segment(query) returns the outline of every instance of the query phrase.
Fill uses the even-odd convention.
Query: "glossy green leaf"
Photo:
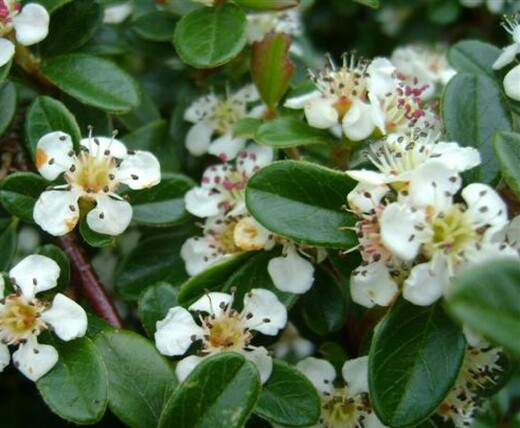
[[[16,110],[17,102],[17,95],[15,85],[8,81],[0,84],[0,135],[3,134],[10,124],[14,116]]]
[[[170,308],[178,305],[177,298],[178,290],[168,283],[162,282],[149,287],[140,295],[138,306],[138,313],[144,328],[149,336],[152,338],[156,330],[156,322],[160,320],[164,319]]]
[[[235,0],[235,3],[245,8],[257,10],[282,10],[291,8],[299,6],[299,0]]]
[[[315,144],[330,144],[336,141],[329,132],[311,127],[301,120],[289,118],[282,118],[265,123],[258,128],[254,137],[255,141],[261,144],[279,148],[284,148]]]
[[[103,8],[98,3],[91,0],[75,0],[58,9],[53,15],[49,25],[49,34],[40,45],[41,52],[43,56],[48,56],[69,53],[79,48],[91,39],[101,25],[103,17]]]
[[[175,25],[178,18],[174,14],[164,11],[153,11],[140,16],[132,23],[131,28],[145,39],[155,41],[169,41],[173,40]]]
[[[11,267],[11,263],[13,258],[16,251],[17,243],[17,227],[18,221],[13,218],[0,218],[0,271],[7,271]]]
[[[242,428],[248,416],[252,412],[261,390],[259,375],[255,366],[241,355],[229,352],[224,352],[208,358],[199,364],[174,393],[168,402],[161,417],[158,428],[213,428],[217,427],[236,428]]]
[[[380,0],[352,0],[365,6],[367,6],[373,8],[379,8],[380,4]]]
[[[354,232],[342,229],[347,226],[353,226],[356,221],[354,217],[343,209],[347,194],[353,189],[355,183],[343,173],[305,162],[289,161],[276,162],[261,169],[248,182],[246,192],[246,204],[251,214],[269,230],[302,244],[348,249],[358,244]]]
[[[320,398],[315,388],[307,378],[295,368],[282,361],[273,360],[273,370],[271,376],[267,382],[263,387],[255,411],[256,414],[276,424],[293,427],[305,427],[312,426],[316,423],[321,412],[321,403]]]
[[[110,61],[89,55],[79,54],[70,54],[49,59],[43,65],[41,70],[43,75],[62,90],[85,104],[116,114],[127,112],[139,104],[140,96],[137,85],[133,78]]]
[[[494,80],[482,74],[461,73],[452,78],[445,89],[442,100],[442,116],[448,135],[447,141],[455,141],[464,146],[471,146],[476,148],[480,151],[482,162],[480,166],[467,172],[466,176],[470,182],[481,182],[489,184],[496,180],[499,172],[499,166],[493,152],[492,142],[493,134],[498,131],[508,131],[512,130],[510,114],[505,103],[504,96]]]
[[[207,290],[212,291],[219,291],[225,284],[228,279],[238,268],[244,264],[247,259],[253,256],[254,252],[245,252],[230,257],[206,269],[200,273],[192,277],[181,286],[178,297],[180,304],[186,306],[201,297]]]
[[[141,99],[141,103],[135,108],[128,113],[120,116],[119,119],[128,129],[132,131],[147,125],[151,122],[155,122],[161,120],[160,112],[152,99],[144,89],[141,89],[142,96]]]
[[[520,196],[520,134],[509,132],[502,132],[495,134],[494,145],[495,153],[499,163],[502,175],[502,176],[509,186],[516,194],[518,196]]]
[[[343,326],[346,318],[346,302],[339,284],[333,276],[325,269],[318,264],[315,268],[315,280],[310,290],[302,296],[300,302],[302,315],[308,328],[321,335],[325,335],[338,330]]]
[[[42,96],[35,99],[27,111],[25,126],[26,139],[29,150],[34,160],[36,151],[37,144],[41,137],[50,132],[61,131],[70,135],[74,144],[79,144],[81,137],[81,131],[74,117],[68,109],[61,102],[46,96]]]
[[[50,409],[64,419],[79,424],[91,424],[101,419],[107,406],[108,394],[107,370],[97,349],[89,339],[84,337],[70,342],[64,342],[54,341],[53,345],[57,348],[59,355],[59,361],[50,372],[39,380],[36,384],[43,399]]]
[[[520,342],[517,335],[520,330],[520,265],[516,257],[509,260],[496,260],[490,263],[472,268],[458,278],[453,286],[452,292],[448,296],[447,305],[448,309],[458,320],[495,343],[503,346],[517,355],[520,355]]]
[[[83,217],[79,223],[79,230],[82,237],[89,246],[96,247],[104,247],[111,246],[115,244],[116,236],[103,234],[93,231],[88,225],[85,217]]]
[[[151,342],[133,332],[113,330],[101,333],[95,337],[94,342],[100,352],[108,371],[109,395],[109,407],[114,414],[130,428],[148,428],[157,426],[161,412],[166,401],[177,385],[177,380],[168,362],[158,352]]]
[[[42,177],[32,173],[24,173],[20,172],[11,174],[2,181],[0,187],[0,201],[5,209],[13,215],[29,223],[33,223],[33,211],[34,205],[42,192],[48,187],[49,182]]]
[[[245,118],[238,121],[234,126],[233,131],[233,136],[240,137],[249,139],[253,138],[258,128],[262,125],[263,121],[262,119],[250,118]]]
[[[197,68],[209,68],[224,64],[239,54],[246,42],[246,16],[242,9],[232,4],[227,4],[217,7],[203,7],[186,14],[178,23],[175,30],[174,42],[177,52],[183,61]]]
[[[492,67],[492,65],[502,51],[494,45],[476,40],[464,40],[457,43],[450,48],[447,55],[450,63],[457,71],[485,75],[493,79],[496,79],[496,74]]]
[[[41,247],[37,250],[37,254],[39,254],[50,258],[55,261],[58,265],[60,269],[60,274],[58,278],[57,284],[57,288],[52,288],[53,292],[58,291],[62,291],[68,286],[70,278],[70,266],[69,259],[65,253],[61,249],[56,246],[51,244],[48,244]]]
[[[369,356],[369,381],[372,404],[380,420],[386,425],[394,427],[408,427],[419,423],[427,418],[440,404],[452,387],[458,374],[465,353],[465,341],[461,331],[444,312],[440,303],[426,307],[416,306],[400,298],[393,306],[375,332]]]
[[[289,54],[289,50],[291,43],[291,38],[286,33],[278,33],[270,32],[260,41],[255,41],[252,46],[251,55],[251,75],[255,84],[258,89],[261,98],[267,106],[273,109],[288,89],[290,82],[295,71],[295,65],[291,60]]]

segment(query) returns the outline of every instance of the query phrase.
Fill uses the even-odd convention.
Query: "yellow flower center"
[[[40,317],[41,313],[44,309],[44,305],[37,301],[32,302],[21,296],[14,294],[10,294],[5,300],[5,304],[0,310],[0,337],[3,342],[9,344],[16,344],[28,338],[33,335],[38,335],[46,326],[45,322]]]
[[[217,317],[212,316],[208,316],[203,319],[204,337],[204,343],[203,347],[205,352],[211,352],[225,350],[235,350],[242,349],[250,343],[252,336],[248,329],[245,329],[240,315],[235,309],[226,309],[222,314]]]
[[[214,108],[212,118],[215,123],[216,129],[219,134],[223,134],[231,130],[235,123],[246,116],[246,107],[245,103],[232,98],[228,98],[219,102]]]
[[[363,394],[358,394],[352,397],[346,397],[344,389],[336,389],[332,395],[325,398],[322,410],[321,423],[327,428],[362,428],[365,415],[371,411],[366,398]]]
[[[68,183],[82,189],[84,193],[82,196],[88,199],[94,199],[96,193],[103,192],[114,192],[119,184],[115,181],[115,176],[113,172],[116,166],[115,160],[110,157],[99,157],[90,155],[88,152],[81,152],[68,172],[65,174],[65,178]]]

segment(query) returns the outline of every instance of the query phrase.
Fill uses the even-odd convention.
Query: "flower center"
[[[215,124],[216,129],[219,134],[224,134],[232,129],[234,124],[246,116],[246,104],[243,102],[232,98],[228,98],[219,102],[214,108],[212,118]]]
[[[1,341],[7,344],[17,344],[27,339],[33,335],[38,335],[42,330],[46,328],[46,324],[41,320],[40,315],[44,308],[42,304],[38,302],[32,302],[22,297],[15,294],[10,294],[5,300],[5,304],[0,310],[0,337]]]
[[[208,316],[203,319],[204,337],[204,350],[208,352],[226,350],[243,349],[250,343],[252,336],[248,329],[244,328],[240,314],[235,309],[225,310],[223,314],[215,318]]]
[[[13,18],[18,12],[21,8],[21,4],[17,2],[10,0],[0,0],[0,37],[5,35],[12,31],[13,26],[12,24]]]
[[[115,180],[115,175],[113,174],[116,164],[114,159],[110,157],[99,157],[90,155],[88,152],[82,152],[76,158],[73,165],[65,175],[65,179],[70,184],[81,188],[84,192],[83,196],[89,199],[94,199],[94,195],[89,195],[101,192],[114,192],[119,184]]]
[[[322,414],[321,421],[326,428],[364,428],[363,421],[365,416],[370,410],[366,399],[363,394],[358,394],[353,397],[345,397],[345,389],[336,389],[332,396],[327,397],[322,407]]]

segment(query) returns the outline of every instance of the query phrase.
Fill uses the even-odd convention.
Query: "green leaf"
[[[496,156],[498,160],[503,178],[516,195],[520,197],[520,134],[508,132],[501,132],[496,134],[493,142]]]
[[[51,13],[63,6],[71,2],[73,0],[38,0],[37,3],[38,3],[45,7],[46,10],[50,13]]]
[[[331,144],[336,141],[329,132],[314,128],[300,120],[291,118],[282,118],[262,124],[257,130],[254,137],[255,141],[261,144],[279,148],[284,148],[315,144]]]
[[[380,5],[380,1],[378,0],[352,0],[363,5],[373,8],[377,9]]]
[[[15,85],[8,81],[0,84],[0,135],[4,133],[13,119],[16,110],[17,102],[17,95]]]
[[[176,15],[166,11],[153,11],[148,13],[147,13],[140,16],[132,23],[131,28],[144,38],[153,41],[169,41],[173,39],[174,32],[177,19]]]
[[[417,306],[401,299],[396,302],[377,329],[373,339],[369,357],[369,381],[372,404],[380,420],[386,425],[394,427],[408,427],[419,423],[427,418],[440,404],[454,384],[464,357],[465,341],[461,332],[444,312],[439,303],[426,307]]]
[[[338,330],[343,326],[346,318],[346,302],[339,284],[329,271],[319,265],[315,267],[315,280],[310,290],[302,296],[300,301],[302,314],[306,324],[311,330],[321,335],[325,335]]]
[[[180,250],[182,245],[189,235],[182,231],[175,233],[163,233],[159,236],[149,237],[139,242],[137,246],[124,260],[117,272],[116,279],[116,287],[118,292],[123,298],[130,299],[137,299],[142,291],[146,289],[147,287],[160,281],[164,281],[177,286],[188,278],[184,268],[184,262],[180,256]]]
[[[270,378],[263,388],[255,410],[256,414],[276,424],[294,427],[305,427],[312,426],[316,423],[321,412],[321,404],[320,397],[311,383],[306,377],[295,368],[282,361],[273,360],[273,370]]]
[[[520,342],[517,335],[520,330],[520,265],[515,257],[508,260],[497,260],[480,266],[474,267],[456,279],[452,292],[448,295],[447,308],[452,315],[476,332],[480,333],[492,342],[503,346],[517,355],[520,355]]]
[[[233,135],[236,137],[251,139],[253,138],[257,130],[263,123],[263,119],[249,118],[244,118],[235,123],[233,130]]]
[[[142,96],[140,104],[128,113],[124,114],[119,117],[121,121],[129,130],[133,131],[145,126],[152,122],[156,122],[161,120],[160,112],[152,99],[144,89],[141,89]]]
[[[148,428],[157,426],[161,412],[166,401],[177,385],[177,380],[169,364],[149,341],[133,332],[113,330],[101,333],[95,337],[94,342],[101,354],[108,371],[109,393],[109,406],[112,412],[130,428]]]
[[[0,271],[7,271],[11,265],[14,256],[16,251],[17,243],[17,227],[18,221],[13,218],[0,218]]]
[[[500,54],[501,50],[491,44],[476,40],[464,40],[457,43],[450,48],[447,55],[449,63],[459,72],[464,72],[485,75],[496,80],[497,75],[492,68],[492,65]]]
[[[270,32],[260,41],[255,41],[252,46],[251,57],[251,75],[263,101],[269,108],[273,109],[288,89],[290,82],[295,71],[295,64],[290,60],[289,51],[291,43],[291,38],[286,33],[280,33]]]
[[[448,135],[448,141],[455,141],[464,146],[471,146],[476,148],[480,151],[482,162],[480,166],[469,171],[465,174],[469,182],[483,182],[489,184],[493,183],[497,178],[499,171],[498,163],[493,153],[492,140],[494,133],[498,131],[512,131],[511,119],[501,90],[493,80],[482,74],[475,74],[461,73],[452,78],[445,89],[442,100],[442,116]]]
[[[242,9],[232,4],[226,4],[219,7],[203,7],[186,14],[178,23],[175,30],[174,41],[177,52],[183,61],[197,68],[209,68],[222,65],[238,55],[245,45],[246,41],[246,16]]]
[[[79,48],[91,39],[95,34],[101,25],[103,17],[103,9],[98,3],[91,0],[75,0],[58,9],[53,15],[50,21],[48,36],[44,39],[40,45],[41,52],[43,56],[48,56],[69,53]]]
[[[14,173],[6,177],[2,182],[0,186],[0,201],[5,209],[13,215],[29,223],[34,223],[33,218],[33,209],[36,202],[40,195],[48,186],[49,182],[42,177],[32,173],[21,173]]]
[[[62,291],[66,289],[69,283],[70,277],[70,265],[69,260],[66,254],[60,249],[56,245],[48,244],[41,247],[37,250],[37,254],[39,254],[50,258],[55,261],[58,265],[60,269],[60,274],[57,283],[57,288],[53,288],[53,291]]]
[[[87,225],[86,216],[80,220],[79,229],[81,235],[87,244],[93,247],[104,247],[111,246],[115,244],[116,236],[103,234],[94,231]]]
[[[113,131],[111,117],[106,112],[86,105],[72,97],[68,96],[64,96],[64,101],[67,107],[74,116],[78,124],[79,128],[85,132],[92,126],[93,136],[110,136]]]
[[[246,204],[250,213],[264,226],[273,232],[286,237],[298,243],[324,247],[348,249],[358,244],[354,232],[341,229],[347,226],[353,226],[356,221],[354,217],[343,209],[347,194],[354,188],[354,182],[343,173],[305,162],[289,161],[272,163],[258,171],[248,182],[246,192]]]
[[[51,410],[64,419],[79,424],[91,424],[101,419],[106,409],[108,397],[107,373],[106,368],[97,349],[89,339],[84,337],[70,342],[64,342],[54,341],[53,345],[57,348],[59,355],[59,361],[50,372],[39,380],[36,384],[42,397]]]
[[[35,99],[29,108],[27,112],[25,124],[25,132],[27,141],[27,145],[33,159],[36,159],[36,149],[38,141],[46,134],[51,132],[60,131],[64,132],[70,135],[74,143],[78,145],[81,138],[81,132],[77,123],[74,117],[66,107],[61,102],[46,96],[42,96]]]
[[[152,338],[156,330],[156,322],[165,318],[169,309],[178,305],[177,298],[178,290],[169,284],[164,282],[159,283],[149,287],[140,295],[138,306],[138,313],[144,328],[149,336]]]
[[[109,61],[93,56],[81,54],[70,54],[49,59],[43,65],[41,70],[43,75],[62,90],[73,97],[86,104],[115,114],[126,113],[139,104],[140,96],[136,82],[125,72]]]
[[[245,8],[257,10],[273,10],[271,11],[288,9],[290,8],[299,6],[299,0],[235,0],[235,3]]]
[[[228,279],[239,267],[243,265],[248,258],[253,256],[254,252],[244,252],[230,257],[216,264],[211,266],[200,273],[192,277],[181,286],[178,297],[180,305],[187,306],[202,296],[207,290],[212,291],[219,291],[225,284]]]
[[[241,355],[229,352],[223,352],[206,359],[196,367],[174,393],[166,405],[157,428],[212,428],[216,427],[239,428],[243,426],[248,416],[252,411],[260,393],[261,387],[258,371],[255,366]]]

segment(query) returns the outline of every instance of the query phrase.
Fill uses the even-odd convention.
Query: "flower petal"
[[[326,360],[314,358],[315,357],[309,357],[296,364],[296,368],[306,376],[319,392],[326,394],[330,394],[333,389],[333,382],[336,376],[335,370],[332,364]]]
[[[367,182],[359,182],[356,186],[347,196],[347,201],[351,209],[358,213],[375,213],[376,207],[380,206],[381,200],[389,191],[389,187],[384,184],[371,184]]]
[[[184,120],[194,123],[199,122],[207,118],[218,103],[219,99],[213,94],[209,94],[202,97],[200,97],[192,103],[184,113]]]
[[[185,358],[178,362],[175,371],[177,377],[179,382],[183,382],[193,370],[204,358],[198,356],[192,355]]]
[[[122,23],[125,19],[131,15],[133,8],[131,2],[127,2],[123,3],[106,6],[104,10],[103,21],[104,24],[117,24]]]
[[[311,263],[299,255],[293,244],[286,247],[286,254],[282,256],[271,259],[268,264],[268,272],[274,284],[279,290],[299,294],[304,293],[310,289],[314,281],[314,267]]]
[[[54,236],[61,236],[73,230],[79,218],[78,196],[77,192],[65,190],[49,190],[42,193],[36,202],[33,212],[33,219],[43,230]]]
[[[242,151],[239,155],[236,163],[238,171],[249,177],[259,169],[273,161],[273,148],[259,145],[253,143],[248,145],[246,149]]]
[[[52,303],[52,307],[42,313],[42,319],[53,327],[53,330],[59,338],[65,341],[69,341],[81,337],[85,335],[87,327],[87,316],[83,308],[78,304],[63,294],[59,293],[55,295]]]
[[[41,41],[48,35],[49,23],[50,18],[46,9],[40,5],[35,3],[31,3],[24,6],[20,13],[14,17],[13,22],[16,33],[16,38],[19,43],[25,46],[32,45]]]
[[[245,86],[241,89],[234,93],[230,98],[241,102],[248,103],[256,101],[260,99],[259,92],[254,84],[250,84]]]
[[[198,237],[190,238],[182,245],[180,254],[185,264],[186,272],[191,276],[196,275],[217,262],[231,255],[215,251],[214,246],[214,239],[210,236],[204,236],[202,237]]]
[[[159,161],[152,153],[145,151],[135,151],[128,154],[117,169],[116,176],[118,180],[127,185],[132,189],[142,189],[151,187],[159,183],[161,179],[161,174]]]
[[[243,317],[243,325],[251,330],[255,330],[267,335],[277,335],[278,331],[285,327],[287,320],[287,308],[280,302],[275,294],[268,290],[259,288],[257,289],[251,289],[244,297],[244,307],[242,313]]]
[[[262,347],[257,347],[249,346],[248,348],[240,351],[240,353],[246,357],[249,360],[254,363],[259,372],[261,383],[263,384],[271,377],[273,361],[266,348]]]
[[[363,393],[367,393],[369,389],[368,386],[368,356],[365,356],[346,361],[342,368],[342,375],[348,387],[348,395],[351,396]]]
[[[127,155],[127,150],[125,145],[121,141],[117,140],[113,137],[95,136],[97,137],[91,137],[85,138],[80,140],[80,145],[88,149],[89,153],[94,156],[107,157],[114,157],[120,159],[124,159]]]
[[[314,97],[305,103],[304,109],[306,118],[310,126],[321,129],[327,129],[338,123],[339,116],[338,113],[332,104],[332,100],[326,98]]]
[[[512,99],[520,102],[520,64],[509,71],[504,78],[503,82],[506,95]]]
[[[190,128],[186,136],[185,145],[187,149],[192,155],[196,156],[200,156],[208,152],[208,150],[214,129],[209,123],[202,121],[198,122]]]
[[[98,233],[110,235],[118,235],[124,232],[127,228],[131,220],[133,211],[131,206],[128,202],[114,199],[105,194],[100,194],[96,199],[96,207],[89,211],[86,217],[88,226],[94,231]]]
[[[370,77],[368,80],[368,88],[369,92],[377,96],[378,98],[383,99],[387,93],[394,91],[397,85],[394,76],[396,69],[394,65],[386,58],[378,57],[372,60],[367,70],[367,72]]]
[[[0,343],[0,372],[2,372],[5,367],[9,364],[10,359],[10,355],[8,347],[2,343]]]
[[[50,345],[40,344],[36,341],[36,338],[30,338],[26,344],[21,344],[17,351],[14,352],[12,356],[13,362],[16,368],[29,379],[35,382],[51,370],[59,360],[57,349]]]
[[[14,55],[15,51],[15,47],[13,43],[7,39],[1,38],[0,39],[0,67],[1,67],[7,64],[11,59]]]
[[[414,304],[422,306],[426,306],[431,304],[438,300],[442,295],[444,289],[449,285],[449,279],[446,267],[441,263],[437,263],[440,267],[434,270],[431,263],[422,263],[413,267],[408,278],[405,280],[403,288],[403,297],[407,300]]]
[[[353,301],[363,306],[370,308],[376,304],[382,306],[389,306],[395,299],[399,291],[397,286],[384,262],[372,263],[365,266],[361,266],[354,271],[350,283],[351,296]]]
[[[504,48],[499,56],[492,65],[492,70],[496,70],[500,69],[514,61],[516,56],[519,52],[520,46],[514,43]]]
[[[203,218],[217,215],[221,212],[220,207],[221,202],[223,202],[224,198],[221,193],[215,193],[209,189],[206,189],[202,187],[196,187],[189,190],[185,195],[185,201],[186,209],[192,214]]]
[[[479,183],[472,183],[464,188],[461,193],[463,198],[466,202],[468,207],[465,213],[471,221],[475,229],[483,227],[489,226],[493,233],[501,229],[507,225],[507,206],[497,192],[487,185]]]
[[[202,337],[203,331],[201,327],[197,325],[189,311],[184,308],[179,306],[170,308],[165,318],[156,322],[156,331],[154,337],[156,346],[160,353],[164,355],[171,356],[181,355],[186,352],[193,342],[192,338],[199,339]]]
[[[342,120],[342,125],[343,131],[346,137],[353,141],[360,141],[369,137],[375,129],[375,125],[373,121],[373,108],[369,105],[356,99],[348,111],[344,116]]]
[[[40,255],[34,254],[26,257],[11,269],[8,276],[14,280],[16,286],[20,288],[22,295],[28,299],[32,299],[37,293],[51,289],[56,287],[60,272],[59,266],[53,259]]]
[[[67,134],[60,131],[56,131],[45,135],[38,141],[36,151],[36,167],[41,175],[48,180],[54,180],[63,172],[69,169],[73,165],[73,160],[70,154],[73,149],[73,145],[71,137]]]
[[[210,292],[205,294],[187,308],[191,311],[197,311],[215,315],[217,318],[224,312],[225,308],[229,307],[233,302],[233,295],[225,293],[219,292]]]
[[[284,106],[285,107],[293,109],[300,109],[304,108],[307,103],[313,100],[321,97],[320,91],[313,91],[308,93],[298,96],[290,98],[285,101]]]
[[[438,156],[438,159],[442,161],[447,167],[452,169],[457,172],[462,172],[477,166],[481,163],[480,151],[472,147],[461,147],[458,143],[452,142],[439,142],[433,145],[432,156]]]
[[[261,225],[252,217],[247,217],[240,220],[236,225],[233,232],[234,243],[244,251],[253,251],[272,248],[274,244],[273,235],[270,231],[266,229]]]
[[[234,138],[231,133],[232,132],[228,132],[212,141],[209,145],[207,152],[219,158],[223,162],[229,161],[235,159],[240,151],[245,147],[246,140],[242,138]]]

